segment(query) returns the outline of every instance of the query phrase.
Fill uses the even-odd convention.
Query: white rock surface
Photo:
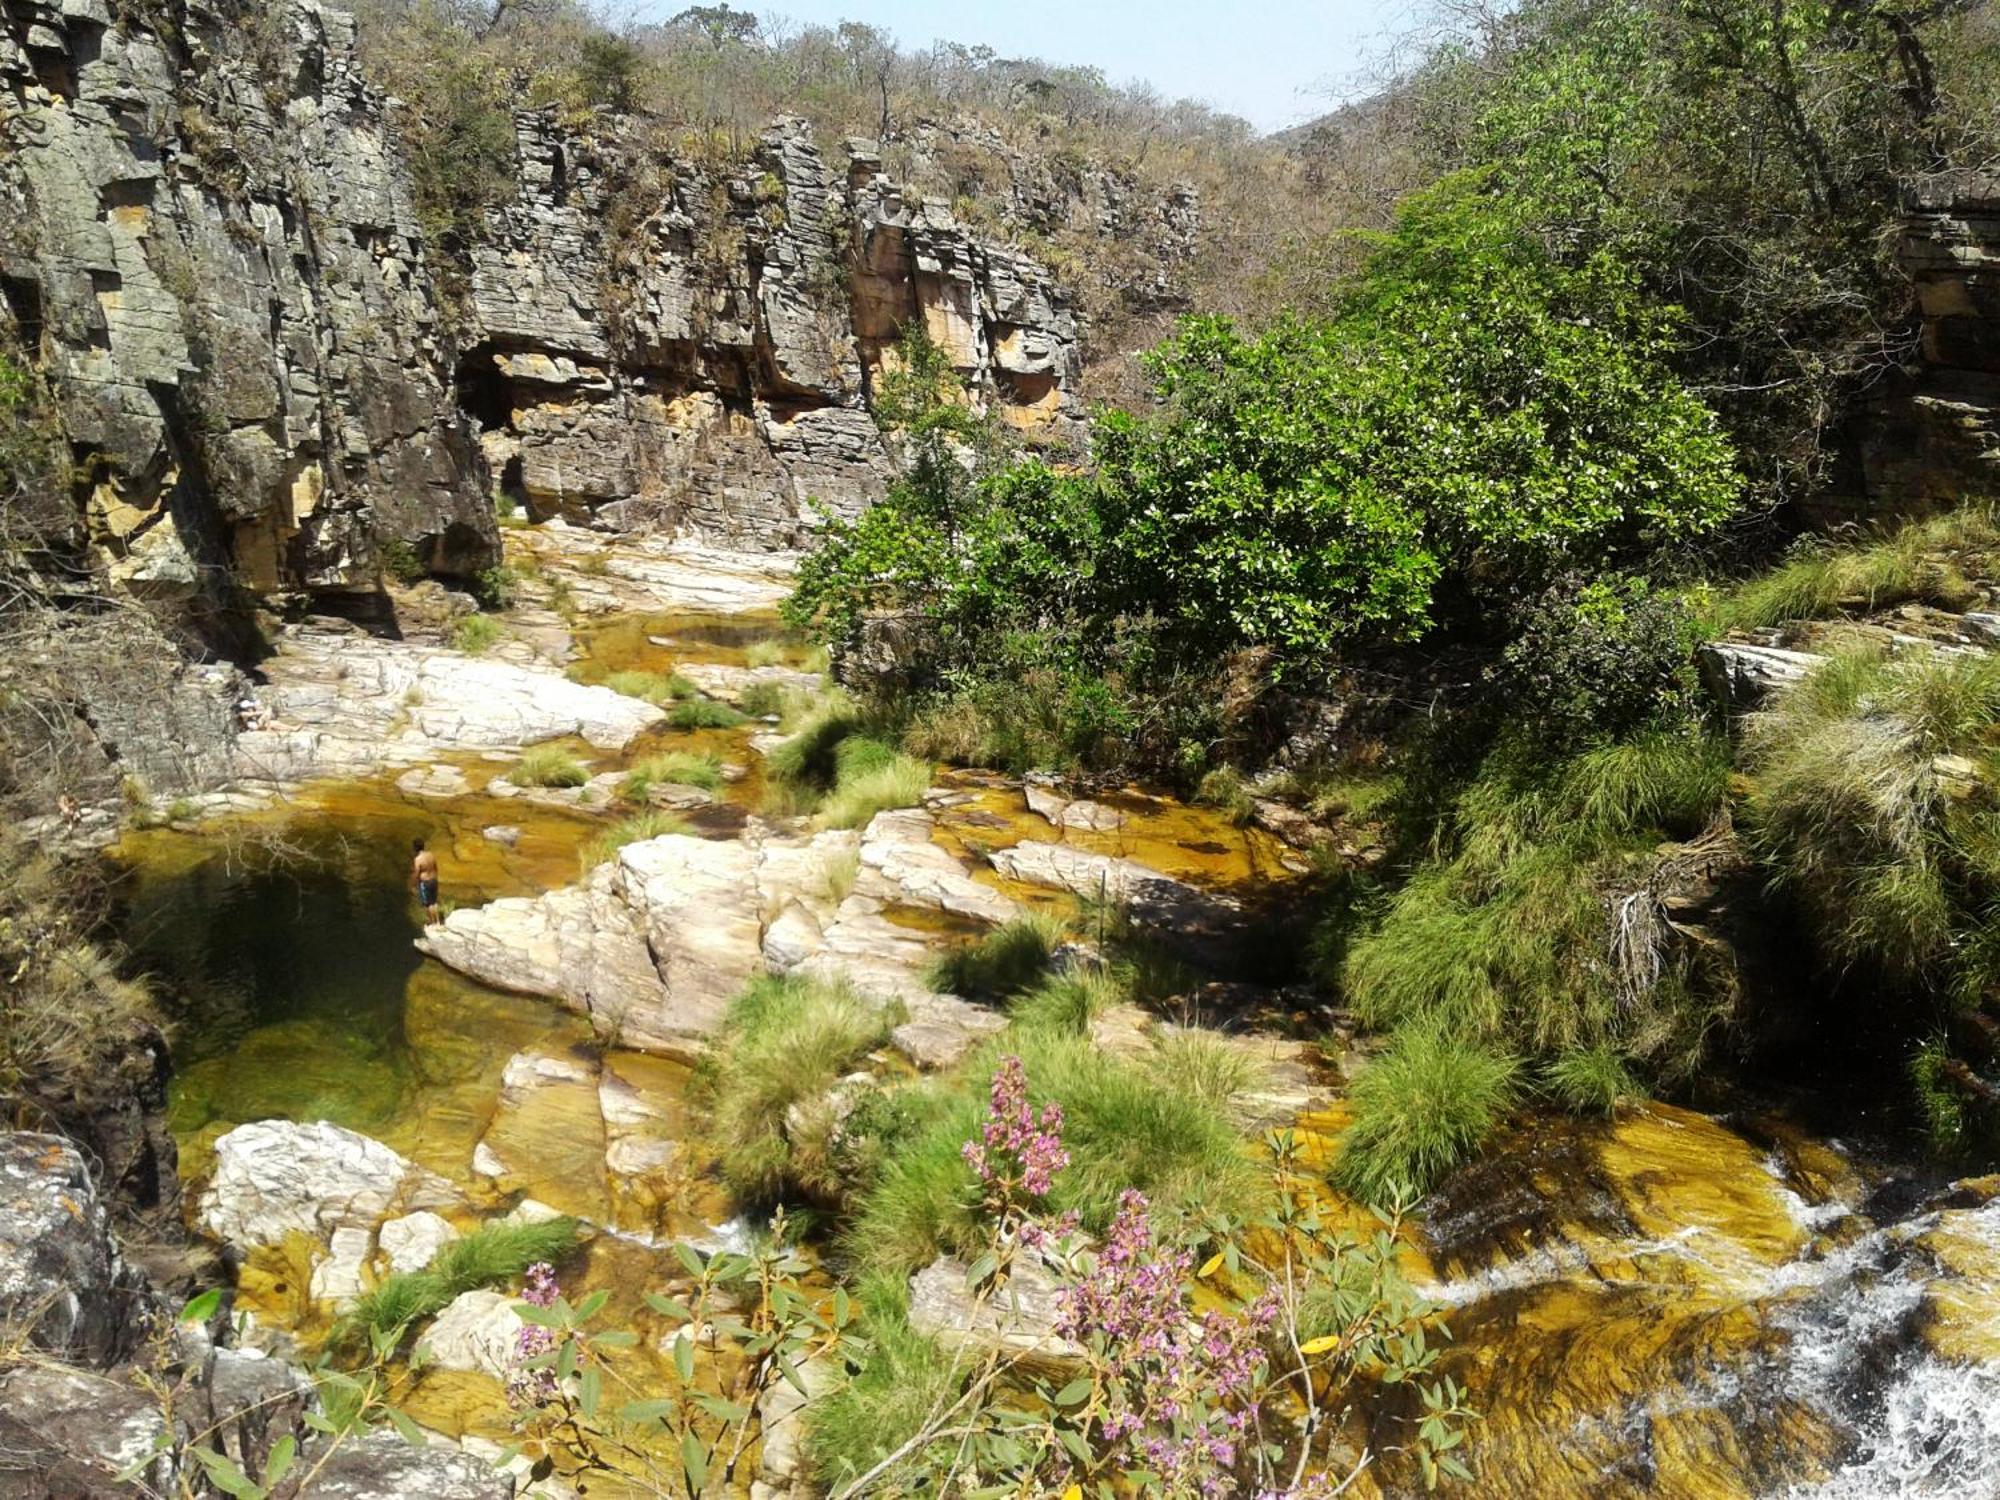
[[[511,1367],[523,1322],[512,1306],[517,1299],[481,1288],[461,1294],[440,1313],[418,1341],[434,1363],[446,1369],[486,1374],[504,1382]]]
[[[309,1284],[309,1293],[314,1300],[328,1304],[336,1311],[344,1311],[363,1295],[368,1285],[366,1269],[374,1249],[374,1238],[367,1229],[344,1224],[332,1231],[327,1254],[314,1265]]]
[[[1054,1368],[1080,1359],[1083,1351],[1054,1332],[1061,1285],[1033,1251],[1017,1254],[1007,1283],[981,1300],[967,1284],[968,1266],[950,1257],[941,1257],[912,1276],[908,1320],[914,1330],[932,1336],[948,1347],[965,1348],[976,1356],[998,1349],[1008,1354],[1027,1356],[1028,1364]]]
[[[551,739],[577,735],[599,750],[620,750],[638,733],[665,718],[661,709],[605,688],[575,683],[548,666],[520,664],[383,639],[357,632],[305,626],[282,635],[277,653],[263,665],[270,682],[259,694],[271,723],[238,736],[237,773],[248,781],[293,781],[312,776],[369,774],[387,766],[429,766],[441,752],[513,749]],[[432,774],[414,780],[411,790],[449,796],[448,779]]]
[[[459,1237],[459,1232],[451,1223],[431,1211],[422,1211],[385,1221],[379,1230],[378,1243],[391,1275],[421,1270],[428,1266],[439,1250]]]
[[[196,1223],[203,1231],[229,1245],[240,1247],[280,1243],[287,1232],[298,1232],[325,1241],[341,1226],[371,1230],[385,1219],[421,1209],[448,1208],[458,1204],[458,1194],[445,1179],[419,1167],[378,1141],[327,1122],[303,1124],[275,1120],[239,1125],[216,1140],[214,1173],[198,1201]]]

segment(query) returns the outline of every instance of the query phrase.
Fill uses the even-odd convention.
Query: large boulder
[[[123,1357],[143,1335],[144,1281],[123,1262],[90,1173],[76,1149],[58,1137],[31,1133],[0,1134],[0,1324],[26,1329],[33,1345],[72,1360],[104,1365]]]
[[[312,1476],[298,1494],[297,1500],[509,1500],[517,1492],[514,1476],[454,1447],[435,1442],[415,1446],[388,1429],[377,1429],[359,1438],[322,1440],[332,1444],[330,1454],[314,1447],[301,1455],[300,1467]]]
[[[169,1454],[147,1461],[158,1449],[167,1429],[158,1399],[129,1380],[52,1363],[28,1362],[0,1372],[0,1495],[42,1500],[124,1500],[143,1492],[165,1495],[180,1493],[176,1467]],[[146,1492],[117,1476],[134,1469]]]
[[[490,1290],[474,1290],[461,1294],[439,1314],[419,1341],[432,1363],[444,1369],[485,1374],[505,1382],[517,1358],[520,1331],[525,1325],[514,1309],[516,1299]]]
[[[198,1228],[234,1248],[280,1243],[288,1233],[302,1233],[325,1242],[342,1227],[372,1231],[387,1218],[459,1205],[461,1196],[444,1178],[419,1167],[380,1142],[328,1122],[303,1123],[276,1120],[240,1125],[217,1140],[215,1168],[196,1209]]]

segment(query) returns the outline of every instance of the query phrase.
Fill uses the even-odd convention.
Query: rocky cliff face
[[[850,515],[877,496],[894,467],[867,404],[905,324],[919,323],[950,356],[974,398],[1021,431],[1062,436],[1076,429],[1080,372],[1076,320],[1048,272],[1023,254],[972,234],[940,200],[912,201],[883,175],[873,142],[850,140],[829,156],[798,121],[778,121],[746,164],[721,171],[675,160],[638,161],[614,142],[594,142],[563,131],[545,114],[525,114],[517,122],[521,190],[513,203],[489,215],[488,240],[475,251],[468,345],[457,374],[497,481],[541,516],[673,524],[718,541],[775,547],[800,542],[815,500]]]
[[[0,283],[18,338],[52,375],[96,537],[129,582],[155,593],[195,590],[208,570],[230,569],[255,589],[372,587],[382,546],[402,545],[438,571],[470,572],[492,559],[497,537],[472,444],[451,397],[445,339],[408,188],[383,111],[354,68],[352,23],[311,5],[250,6],[233,15],[203,4],[141,6],[134,0],[5,0],[0,15]]]
[[[1921,322],[1918,370],[1893,377],[1864,407],[1858,429],[1859,488],[1871,511],[1911,513],[1964,498],[2000,496],[2000,178],[1953,172],[1915,184],[1908,191],[1909,213],[1897,249],[1898,259],[1915,286]]]
[[[878,494],[894,466],[867,406],[902,325],[917,320],[951,353],[973,396],[1020,430],[1062,437],[1078,419],[1078,322],[1044,266],[960,223],[943,201],[907,199],[865,141],[823,152],[800,124],[780,122],[748,159],[719,169],[648,154],[610,120],[583,134],[534,112],[518,118],[518,191],[488,217],[464,278],[449,275],[421,229],[395,108],[361,78],[351,20],[310,0],[0,0],[0,324],[52,378],[94,538],[125,582],[152,595],[188,594],[228,576],[261,591],[372,589],[384,563],[469,575],[498,557],[491,493],[513,491],[541,515],[681,526],[737,545],[796,543],[817,500],[849,514]]]

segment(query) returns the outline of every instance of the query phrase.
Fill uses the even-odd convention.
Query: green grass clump
[[[536,746],[527,750],[509,773],[509,779],[517,785],[556,788],[574,788],[584,786],[589,780],[589,772],[583,764],[568,752],[553,746]]]
[[[1712,633],[1763,628],[1791,621],[1826,618],[1848,612],[1867,613],[1914,601],[1954,610],[1967,608],[1978,595],[1966,572],[1989,575],[2000,547],[2000,527],[1991,507],[1968,505],[1944,515],[1915,522],[1890,535],[1847,546],[1813,543],[1777,568],[1722,591],[1707,604],[1703,622]]]
[[[1187,1030],[1171,1032],[1158,1040],[1152,1065],[1154,1073],[1170,1088],[1225,1112],[1234,1108],[1238,1099],[1265,1079],[1265,1069],[1253,1057],[1214,1034]]]
[[[1094,1017],[1129,997],[1126,979],[1114,969],[1089,967],[1051,975],[1013,994],[1006,1007],[1010,1018],[1016,1026],[1025,1029],[1045,1028],[1072,1035],[1084,1035]]]
[[[487,614],[472,614],[459,619],[452,628],[452,643],[455,649],[465,654],[475,656],[482,655],[502,638],[505,632],[498,620]]]
[[[790,977],[757,979],[731,1006],[722,1038],[706,1068],[702,1090],[714,1136],[720,1142],[722,1178],[740,1198],[763,1203],[797,1191],[829,1199],[838,1196],[844,1179],[830,1146],[838,1119],[822,1102],[829,1089],[885,1040],[898,1018],[894,1011],[864,1000],[846,986]]]
[[[1638,1096],[1642,1091],[1623,1060],[1614,1049],[1601,1046],[1575,1050],[1558,1056],[1543,1069],[1543,1082],[1548,1093],[1573,1112],[1611,1115],[1621,1100]]]
[[[782,665],[788,657],[788,647],[783,641],[767,638],[750,643],[745,652],[746,665],[753,669]]]
[[[1452,1037],[1438,1026],[1416,1025],[1399,1029],[1387,1049],[1363,1070],[1350,1091],[1354,1117],[1331,1173],[1333,1184],[1365,1201],[1381,1205],[1422,1194],[1488,1136],[1514,1102],[1517,1064],[1507,1055]]]
[[[1227,1111],[1188,1093],[1145,1065],[1100,1054],[1087,1038],[1050,1029],[1018,1028],[976,1052],[952,1078],[898,1090],[900,1116],[875,1149],[879,1166],[862,1188],[843,1243],[857,1264],[906,1273],[945,1251],[971,1256],[983,1242],[974,1180],[960,1147],[978,1134],[986,1109],[987,1084],[1000,1056],[1012,1051],[1022,1058],[1033,1103],[1061,1102],[1070,1165],[1058,1176],[1049,1201],[1055,1211],[1075,1210],[1091,1233],[1105,1230],[1126,1187],[1145,1192],[1165,1226],[1248,1204],[1256,1176]]]
[[[791,735],[768,755],[770,811],[783,816],[818,811],[826,827],[861,828],[880,811],[919,804],[931,781],[932,767],[869,735],[867,717],[843,694],[835,692],[799,706]]]
[[[732,728],[744,722],[745,715],[726,704],[714,700],[696,697],[680,702],[669,712],[668,722],[671,727],[682,730]]]
[[[1893,659],[1871,650],[1836,656],[1745,728],[1745,764],[1754,784],[1747,811],[1752,846],[1795,900],[1829,965],[1844,971],[1858,966],[1908,997],[1979,999],[1999,971],[1990,915],[2000,898],[2000,827],[1990,802],[1991,748],[2000,719],[2000,658],[1939,652]]]
[[[1383,1030],[1425,1021],[1457,1036],[1545,1059],[1606,1046],[1664,1076],[1683,1076],[1693,1067],[1727,994],[1692,982],[1693,955],[1662,950],[1657,983],[1635,984],[1606,958],[1614,937],[1614,904],[1644,885],[1658,841],[1701,833],[1723,806],[1729,785],[1726,747],[1708,735],[1658,733],[1597,747],[1555,764],[1496,764],[1458,791],[1441,815],[1443,855],[1417,864],[1399,889],[1386,896],[1351,881],[1312,946],[1339,967],[1338,983],[1363,1022]]]
[[[863,1352],[853,1379],[805,1409],[807,1452],[815,1477],[831,1491],[866,1474],[909,1442],[937,1412],[947,1408],[963,1386],[971,1367],[935,1340],[912,1329],[908,1321],[908,1288],[899,1276],[876,1273],[858,1284],[859,1326]],[[880,1478],[878,1492],[885,1495],[923,1493],[926,1477],[949,1471],[958,1444],[946,1438],[928,1448],[917,1449]]]
[[[1239,826],[1247,825],[1255,815],[1255,799],[1249,786],[1239,772],[1229,767],[1220,767],[1206,773],[1199,783],[1194,799],[1197,804],[1217,809]]]
[[[650,810],[624,819],[583,846],[579,853],[580,868],[585,873],[614,858],[627,845],[674,834],[685,834],[688,830],[688,824],[676,814],[662,810]]]
[[[935,961],[927,977],[934,990],[970,998],[999,1001],[1025,989],[1046,975],[1054,953],[1066,937],[1063,921],[1049,913],[1034,912],[1013,919],[978,938],[946,952]]]
[[[782,715],[786,701],[786,688],[781,682],[761,681],[748,684],[740,693],[740,707],[748,717],[763,719]]]
[[[820,806],[820,817],[829,828],[863,828],[878,812],[920,805],[933,777],[931,765],[897,753],[890,761],[842,780]]]
[[[786,725],[790,738],[774,747],[767,757],[767,770],[777,779],[827,790],[833,786],[839,770],[837,759],[843,741],[867,734],[868,722],[862,711],[845,694],[835,691],[799,707],[795,721]]]
[[[620,796],[630,802],[644,802],[654,785],[679,784],[713,791],[722,784],[722,767],[719,758],[709,753],[674,751],[645,758],[634,764],[620,786]]]
[[[634,670],[612,672],[604,678],[603,685],[619,693],[658,705],[693,698],[699,692],[693,683],[678,674],[665,674]]]
[[[522,1274],[533,1263],[559,1261],[575,1247],[580,1227],[575,1219],[561,1218],[533,1224],[488,1224],[444,1245],[425,1269],[393,1275],[361,1297],[336,1325],[330,1341],[339,1349],[366,1348],[376,1335],[402,1339],[416,1321],[439,1312],[464,1292],[498,1285]]]

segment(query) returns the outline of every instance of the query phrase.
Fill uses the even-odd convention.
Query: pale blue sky
[[[907,47],[923,47],[936,40],[989,45],[1004,56],[1039,56],[1052,62],[1100,67],[1115,83],[1143,79],[1168,97],[1199,99],[1271,131],[1301,122],[1366,89],[1360,75],[1413,20],[1413,0],[1101,0],[964,0],[948,5],[913,0],[734,0],[738,7],[824,25],[852,19],[881,27]],[[683,9],[690,0],[600,0],[605,11],[648,20],[664,19]]]

